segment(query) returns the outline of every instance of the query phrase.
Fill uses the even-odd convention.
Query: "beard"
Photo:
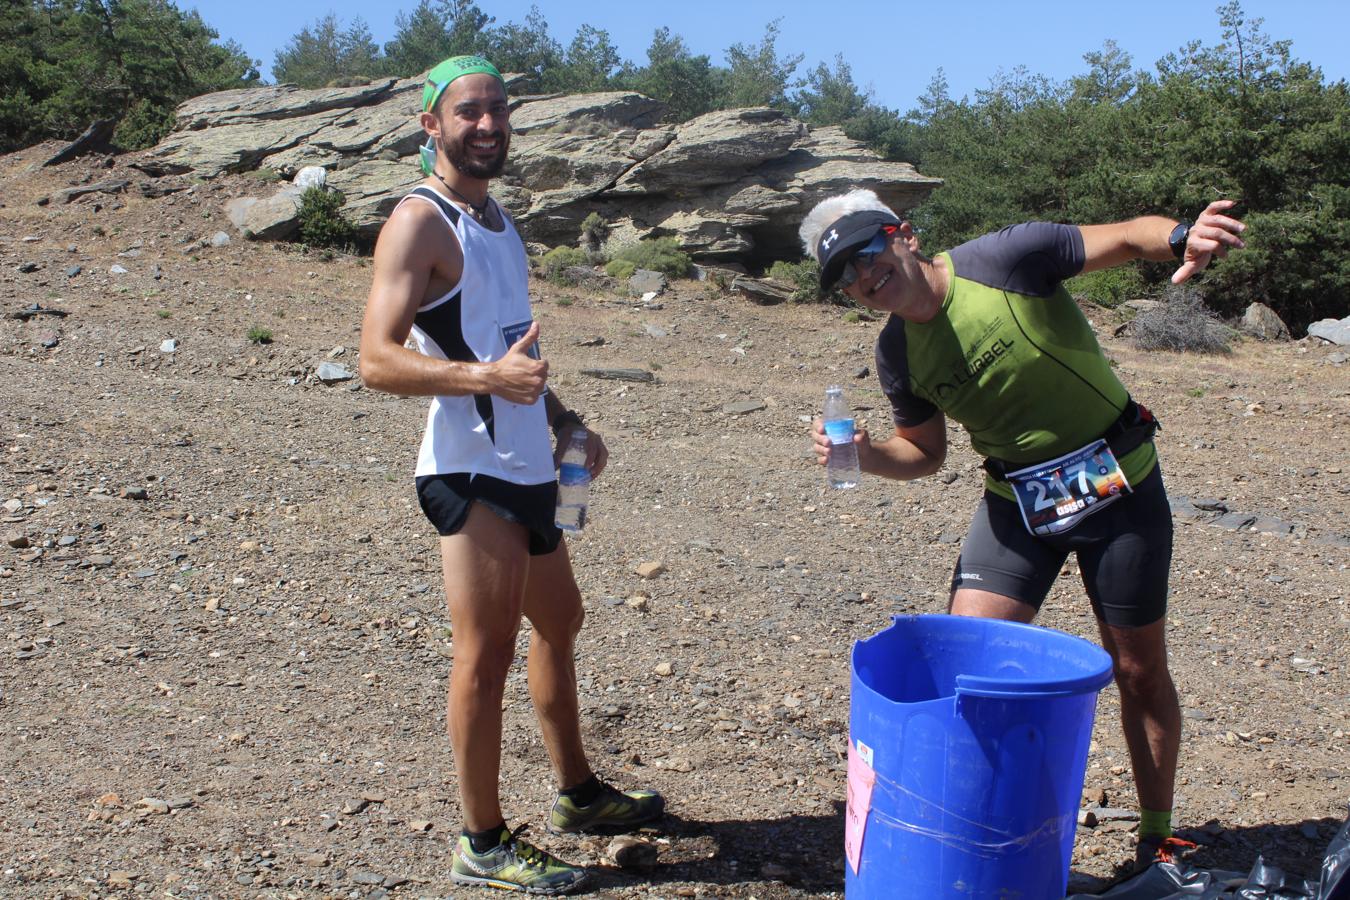
[[[499,139],[501,143],[499,150],[493,158],[486,160],[469,154],[463,141],[441,141],[441,149],[449,163],[460,173],[479,180],[487,180],[497,177],[505,167],[510,140],[509,135],[501,130],[490,135],[474,137],[483,137]]]

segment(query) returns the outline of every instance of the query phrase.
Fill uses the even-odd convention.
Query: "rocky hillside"
[[[526,240],[552,245],[575,243],[582,218],[596,211],[611,225],[610,240],[621,244],[652,236],[674,235],[694,258],[757,264],[801,255],[795,228],[812,205],[824,197],[852,187],[872,188],[899,211],[920,203],[941,181],[920,175],[908,164],[884,161],[836,127],[813,130],[779,111],[761,108],[718,111],[678,125],[660,125],[661,103],[637,93],[611,93],[516,97],[513,101],[513,147],[506,176],[494,185],[494,194],[520,222]],[[424,136],[417,122],[422,80],[385,80],[357,87],[304,90],[286,85],[211,94],[185,102],[178,108],[176,131],[136,161],[136,168],[152,176],[187,175],[211,180],[225,173],[273,172],[287,180],[307,165],[329,168],[328,184],[347,196],[346,214],[368,233],[376,231],[399,198],[420,180],[415,153]],[[270,217],[295,209],[294,191],[287,194]],[[255,196],[270,197],[274,192],[261,182]]]

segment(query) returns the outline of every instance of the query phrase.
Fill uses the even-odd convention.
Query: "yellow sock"
[[[1160,811],[1149,810],[1140,807],[1140,822],[1138,830],[1139,837],[1159,837],[1166,838],[1172,836],[1172,810]]]

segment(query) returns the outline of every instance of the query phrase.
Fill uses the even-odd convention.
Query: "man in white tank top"
[[[539,326],[531,318],[524,248],[508,216],[488,194],[490,180],[502,171],[510,141],[509,107],[502,77],[488,61],[472,56],[448,59],[429,72],[420,121],[429,138],[421,156],[428,179],[400,202],[382,229],[375,251],[373,282],[363,323],[360,369],[369,388],[433,398],[415,473],[422,508],[439,532],[443,572],[456,645],[448,698],[448,727],[458,775],[464,820],[451,871],[452,881],[543,894],[565,893],[581,885],[586,873],[528,844],[506,827],[499,799],[503,692],[523,614],[530,620],[529,689],[560,791],[547,826],[563,832],[645,823],[661,816],[665,801],[653,791],[619,791],[597,780],[581,742],[573,648],[583,617],[581,596],[554,515],[556,458],[581,420],[546,387],[548,364],[538,353]],[[587,465],[593,478],[603,472],[608,456],[603,440],[591,430],[587,438]],[[557,452],[549,444],[550,424],[557,439]],[[404,346],[411,334],[417,349]]]

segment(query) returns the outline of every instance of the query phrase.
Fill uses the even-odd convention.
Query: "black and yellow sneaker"
[[[659,819],[664,812],[665,800],[658,792],[644,790],[620,791],[607,784],[601,783],[599,792],[589,804],[582,806],[565,794],[560,794],[551,808],[548,829],[554,833],[574,833],[602,827],[633,827]]]
[[[483,886],[540,895],[562,895],[577,889],[585,883],[587,876],[583,868],[564,863],[546,852],[518,838],[526,826],[522,825],[512,832],[503,827],[502,843],[483,853],[475,853],[467,835],[459,837],[450,875],[451,881],[458,884]]]

